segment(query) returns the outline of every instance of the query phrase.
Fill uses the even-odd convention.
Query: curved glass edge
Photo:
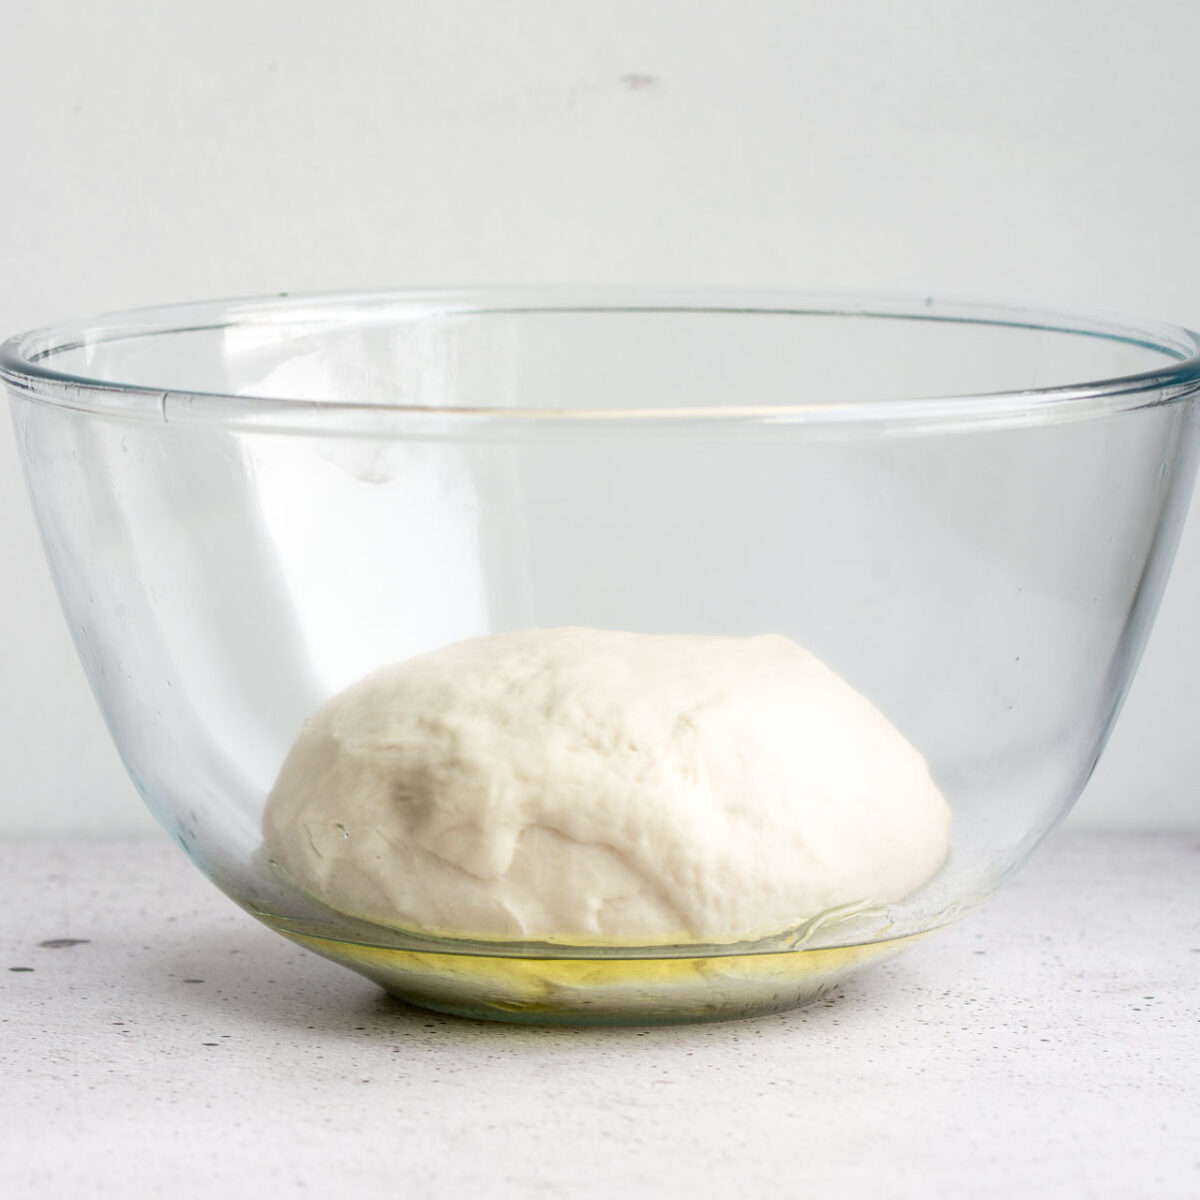
[[[1200,334],[1168,323],[1132,322],[1103,314],[1069,313],[988,302],[893,294],[644,288],[615,286],[404,290],[273,296],[131,310],[32,331],[0,343],[0,377],[15,395],[66,409],[125,420],[236,428],[244,431],[439,440],[589,430],[678,433],[787,426],[845,432],[867,426],[884,433],[933,432],[963,426],[1021,426],[1051,424],[1178,402],[1200,396]],[[558,409],[431,407],[251,397],[120,384],[59,372],[45,364],[56,353],[128,338],[223,329],[237,325],[303,324],[312,333],[352,320],[358,325],[472,314],[682,312],[893,319],[988,325],[1094,337],[1155,350],[1175,362],[1160,369],[1069,385],[1004,392],[779,406],[642,409]]]

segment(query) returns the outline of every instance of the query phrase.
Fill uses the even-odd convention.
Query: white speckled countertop
[[[838,999],[796,1012],[733,1024],[647,1029],[585,1030],[504,1026],[426,1014],[391,1000],[366,981],[291,945],[242,914],[163,841],[0,843],[5,898],[0,929],[0,1194],[16,1197],[410,1196],[757,1197],[765,1195],[1107,1197],[1200,1195],[1200,840],[1193,836],[1066,834],[1051,841],[1007,890],[962,925],[855,979]]]

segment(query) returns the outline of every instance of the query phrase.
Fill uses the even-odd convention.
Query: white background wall
[[[7,137],[0,194],[0,328],[5,332],[117,307],[271,291],[450,282],[643,281],[885,288],[990,296],[1159,317],[1200,327],[1200,6],[1186,0],[562,0],[209,1],[193,3],[0,0],[0,116]],[[9,435],[0,430],[0,831],[122,833],[148,826],[89,697],[48,580]],[[1116,736],[1074,819],[1089,824],[1200,828],[1200,633],[1200,518],[1190,523],[1160,619]]]

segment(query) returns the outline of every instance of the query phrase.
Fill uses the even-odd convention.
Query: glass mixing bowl
[[[1158,605],[1194,478],[1200,367],[1197,336],[1178,328],[917,298],[617,289],[502,290],[289,297],[155,309],[60,326],[9,340],[0,353],[29,490],[65,614],[92,687],[131,777],[158,820],[220,889],[267,925],[430,1009],[511,1020],[583,1022],[660,1021],[744,1016],[807,1002],[857,968],[959,918],[994,891],[1075,802],[1105,742]],[[878,708],[923,753],[952,810],[949,857],[928,884],[893,905],[818,914],[765,939],[722,944],[558,944],[437,936],[345,915],[286,882],[263,847],[263,803],[304,722],[329,698],[377,667],[480,634],[566,626],[660,634],[786,635],[815,653]]]

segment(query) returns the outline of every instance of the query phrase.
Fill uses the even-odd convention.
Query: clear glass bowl
[[[426,1007],[498,1019],[580,1022],[662,1021],[742,1016],[805,1003],[859,966],[955,920],[991,894],[1074,803],[1097,759],[1137,661],[1169,569],[1195,472],[1199,340],[1185,329],[915,298],[695,291],[515,290],[400,292],[203,304],[104,317],[12,338],[0,352],[30,493],[64,610],[92,686],[129,773],[155,816],[218,887],[269,926]],[[285,883],[262,850],[263,803],[302,724],[331,696],[375,668],[478,634],[571,625],[649,633],[784,634],[814,652],[882,711],[924,755],[952,808],[950,856],[936,877],[906,900],[862,914],[823,914],[782,935],[737,945],[560,945],[454,939],[392,928],[338,913]]]

